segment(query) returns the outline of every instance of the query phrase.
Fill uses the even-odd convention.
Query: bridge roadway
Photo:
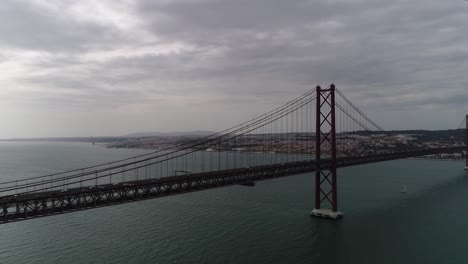
[[[135,201],[185,193],[233,185],[253,185],[257,181],[300,174],[315,171],[317,166],[315,160],[292,162],[277,164],[199,173],[189,175],[168,177],[101,185],[79,188],[72,188],[60,191],[51,191],[19,194],[0,197],[0,224],[48,216]],[[337,164],[338,168],[405,158],[442,153],[451,153],[465,150],[465,147],[451,147],[447,148],[428,149],[346,158],[337,158]],[[325,170],[332,165],[329,159],[323,159],[320,166]]]

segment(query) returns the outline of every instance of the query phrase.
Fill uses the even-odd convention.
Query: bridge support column
[[[323,89],[318,85],[316,89],[316,121],[315,152],[316,172],[315,179],[315,208],[310,214],[314,216],[334,219],[339,219],[343,217],[342,213],[338,211],[337,190],[337,174],[336,151],[336,137],[335,114],[335,87],[333,84],[327,89]],[[321,151],[327,151],[326,156],[330,157],[329,161],[325,161],[321,159]]]
[[[465,154],[464,152],[465,158],[465,170],[468,170],[468,115],[466,115],[466,119],[465,121],[466,125],[465,134]]]
[[[8,208],[7,206],[3,206],[3,214],[2,212],[3,216],[3,223],[8,223]]]

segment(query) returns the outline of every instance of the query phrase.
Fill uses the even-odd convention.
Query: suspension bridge
[[[468,114],[457,129],[462,129],[464,123],[465,142],[452,142],[438,147],[415,143],[411,140],[389,133],[365,114],[332,84],[323,90],[320,86],[258,117],[215,134],[198,138],[145,154],[93,166],[29,178],[0,182],[0,224],[131,202],[234,185],[254,186],[256,181],[307,173],[315,174],[315,201],[311,215],[339,220],[343,215],[338,210],[337,168],[443,153],[466,153],[468,134]],[[465,154],[465,169],[468,169],[468,159]]]

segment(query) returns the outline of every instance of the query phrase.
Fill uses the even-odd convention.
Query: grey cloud
[[[116,29],[95,23],[78,21],[59,13],[53,13],[37,4],[33,1],[15,0],[4,0],[0,6],[0,15],[1,19],[0,28],[0,44],[9,47],[52,52],[60,52],[83,51],[97,45],[107,44],[117,41],[123,41],[125,38]],[[74,1],[65,1],[61,3],[63,6],[71,5]]]
[[[49,56],[28,62],[28,66],[47,73],[15,77],[15,82],[23,86],[47,88],[48,94],[34,94],[35,101],[61,109],[107,109],[139,105],[166,107],[175,105],[186,112],[208,111],[204,105],[220,107],[216,112],[229,114],[235,106],[252,114],[260,106],[272,106],[318,85],[327,85],[333,82],[358,105],[366,111],[382,116],[373,116],[389,128],[414,128],[412,120],[396,122],[394,116],[413,109],[420,120],[430,120],[429,115],[447,116],[442,123],[417,124],[425,128],[444,128],[451,119],[456,124],[460,116],[453,116],[453,108],[468,112],[466,95],[468,47],[468,4],[463,1],[453,2],[430,0],[425,1],[315,0],[283,1],[273,0],[207,0],[161,1],[137,0],[128,11],[140,22],[138,29],[149,35],[149,39],[135,39],[111,25],[87,22],[54,16],[25,2],[9,1],[0,8],[1,19],[10,23],[0,23],[0,44],[25,50],[39,50]],[[149,47],[177,43],[187,48],[177,52],[147,53],[140,55],[121,54],[104,59],[83,58],[90,49],[98,52],[128,47],[136,51]],[[181,126],[166,128],[170,130],[193,129]],[[187,117],[180,113],[173,116],[184,121]],[[80,93],[79,97],[66,96],[67,92]]]

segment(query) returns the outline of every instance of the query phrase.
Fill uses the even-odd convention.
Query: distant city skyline
[[[468,111],[468,8],[466,1],[403,1],[339,0],[335,1],[225,0],[188,0],[174,1],[126,0],[78,1],[64,0],[40,1],[5,0],[0,7],[0,138],[92,136],[118,136],[138,132],[161,132],[202,130],[219,131],[261,114],[318,85],[326,86],[333,83],[367,114],[387,129],[455,129]]]

